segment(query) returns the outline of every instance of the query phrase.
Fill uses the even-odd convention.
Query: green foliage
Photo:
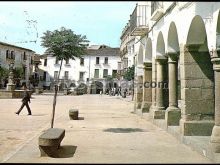
[[[126,80],[130,81],[134,79],[134,70],[135,68],[133,64],[132,67],[128,67],[127,71],[123,74],[125,75],[123,75]]]
[[[63,60],[74,59],[74,57],[79,57],[84,54],[85,54],[86,47],[88,44],[86,43],[90,42],[86,39],[86,36],[78,35],[74,34],[74,33],[71,29],[67,29],[63,27],[61,27],[60,30],[48,31],[44,32],[44,36],[40,38],[42,38],[42,42],[41,46],[43,46],[48,49],[46,51],[54,56],[59,60]]]
[[[0,78],[2,79],[7,78],[9,74],[9,70],[5,68],[0,67]]]
[[[24,74],[23,68],[21,67],[17,67],[19,68],[15,68],[13,71],[14,75],[14,78],[24,78],[25,75]]]
[[[107,81],[112,81],[114,77],[110,75],[109,74],[106,78]]]

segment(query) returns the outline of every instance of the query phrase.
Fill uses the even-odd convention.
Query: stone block
[[[79,115],[78,109],[70,109],[69,112],[69,116],[71,120],[78,120],[78,113]]]
[[[212,132],[212,129],[214,125],[214,121],[205,120],[199,121],[186,121],[182,119],[180,121],[180,129],[181,135],[186,136],[210,136]]]
[[[185,101],[184,104],[185,105],[184,110],[186,114],[214,114],[214,100],[188,100],[190,101]]]
[[[167,126],[178,126],[179,124],[179,122],[181,118],[181,110],[178,108],[173,107],[173,108],[171,107],[169,107],[166,109],[165,118]]]
[[[142,103],[142,107],[141,108],[143,113],[148,112],[149,112],[149,108],[150,109],[152,103],[151,102],[143,101]]]
[[[65,135],[65,130],[63,129],[55,128],[51,128],[47,130],[41,135],[40,136],[38,140],[39,147],[41,156],[57,157],[58,155],[58,150],[60,146],[60,144]]]
[[[165,119],[165,110],[158,110],[157,106],[154,110],[153,114],[153,118],[156,119]]]

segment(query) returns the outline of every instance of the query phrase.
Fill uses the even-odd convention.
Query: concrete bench
[[[70,109],[69,112],[69,116],[71,120],[78,120],[78,110],[76,109]]]
[[[58,151],[57,153],[58,148],[59,150],[60,144],[65,135],[65,131],[64,129],[54,128],[49,128],[49,129],[45,131],[41,136],[40,134],[39,141],[39,147],[41,155],[42,156],[57,157]]]

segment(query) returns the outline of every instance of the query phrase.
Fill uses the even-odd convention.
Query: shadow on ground
[[[147,132],[142,129],[138,128],[109,128],[102,131],[106,132],[119,133],[125,133],[140,132]]]
[[[84,120],[84,117],[78,117],[78,120]]]
[[[74,153],[75,154],[77,146],[65,145],[62,146],[61,145],[58,151],[58,154],[56,158],[68,158],[73,157]]]

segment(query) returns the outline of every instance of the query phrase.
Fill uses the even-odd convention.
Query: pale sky
[[[114,47],[120,47],[120,36],[123,29],[128,22],[137,2],[138,1],[66,1],[28,1],[30,2],[22,1],[0,1],[0,41],[12,44],[34,50],[37,53],[42,54],[46,49],[40,46],[42,33],[48,30],[52,31],[58,29],[62,26],[73,30],[75,34],[79,34],[86,35],[91,44],[105,44]],[[37,41],[33,42],[30,41]]]

